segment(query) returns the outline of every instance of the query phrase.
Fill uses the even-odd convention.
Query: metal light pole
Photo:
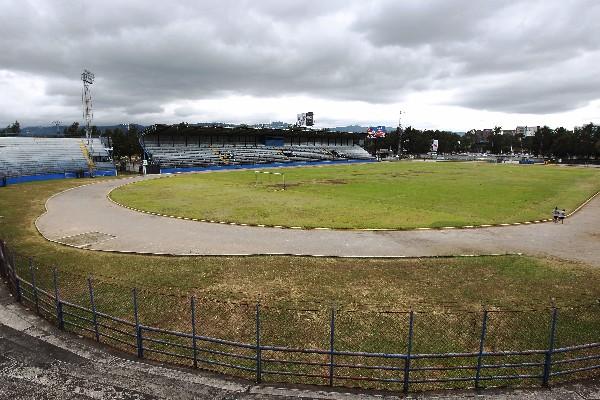
[[[95,77],[93,73],[85,69],[81,75],[81,79],[83,82],[83,91],[82,96],[83,110],[83,114],[85,125],[87,144],[90,145],[91,131],[91,125],[93,117],[92,104],[91,86],[93,83]]]
[[[402,111],[399,111],[399,115],[398,128],[397,127],[398,133],[398,147],[397,149],[398,159],[402,159],[402,150],[403,152],[402,145],[402,132],[403,134],[402,127],[401,119],[402,115]]]

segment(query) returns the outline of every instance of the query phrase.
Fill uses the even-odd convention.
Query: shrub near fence
[[[301,310],[162,294],[145,290],[127,289],[118,284],[99,281],[36,265],[32,259],[11,253],[4,242],[0,242],[0,273],[17,300],[62,329],[77,333],[145,358],[209,370],[263,382],[287,382],[383,389],[399,391],[500,386],[532,386],[596,376],[600,366],[600,304],[534,310],[430,311],[373,311],[357,309],[315,307]]]

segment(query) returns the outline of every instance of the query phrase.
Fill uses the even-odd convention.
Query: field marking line
[[[581,204],[573,211],[565,216],[567,217],[567,218],[573,215],[577,212],[579,211],[586,205],[599,195],[600,195],[600,191],[598,191]]]

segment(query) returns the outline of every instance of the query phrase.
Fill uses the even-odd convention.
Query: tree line
[[[128,126],[128,129],[114,128],[116,129],[107,129],[102,132],[95,126],[91,126],[91,137],[96,137],[103,136],[106,140],[109,148],[112,147],[112,156],[115,161],[125,157],[129,159],[142,156],[142,150],[138,138],[139,130],[137,126],[132,124]],[[62,134],[66,137],[85,137],[85,128],[79,126],[79,122],[75,122],[68,127],[65,127]]]
[[[0,129],[0,135],[7,136],[9,135],[12,136],[18,135],[21,131],[20,124],[17,120],[13,124],[9,124],[6,128]]]
[[[438,153],[442,153],[487,152],[494,154],[525,153],[537,156],[563,158],[600,158],[600,126],[590,123],[570,131],[562,127],[553,129],[547,126],[540,127],[533,136],[526,136],[522,134],[502,134],[502,128],[497,125],[487,137],[476,131],[470,131],[462,135],[453,132],[437,130],[419,130],[409,126],[405,129],[388,132],[384,138],[366,139],[365,147],[372,155],[381,150],[388,150],[395,154],[400,150],[402,154],[418,155],[430,152],[433,140],[438,140]],[[90,127],[92,137],[104,136],[113,150],[113,156],[115,160],[125,157],[129,158],[141,156],[142,151],[138,138],[138,127],[130,124],[128,129],[106,129],[103,133],[95,126]],[[63,129],[64,137],[85,137],[85,129],[76,121]],[[21,131],[20,123],[16,121],[0,131],[2,135],[18,135]]]
[[[397,154],[399,150],[404,154],[416,155],[431,152],[433,140],[438,140],[438,153],[457,153],[474,152],[481,153],[488,152],[494,154],[527,153],[537,156],[563,158],[600,158],[600,126],[590,123],[572,130],[568,130],[563,127],[553,129],[547,126],[540,127],[533,136],[524,136],[523,133],[517,134],[502,134],[502,127],[496,126],[487,136],[475,131],[470,131],[462,135],[453,132],[437,130],[418,130],[409,126],[405,129],[388,132],[384,138],[365,139],[365,149],[374,155],[381,150],[387,150]]]

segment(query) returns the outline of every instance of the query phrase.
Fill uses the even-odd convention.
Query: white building
[[[525,137],[531,136],[535,136],[535,135],[539,128],[539,126],[530,126],[532,127],[524,126],[517,126],[516,129],[516,134]]]

